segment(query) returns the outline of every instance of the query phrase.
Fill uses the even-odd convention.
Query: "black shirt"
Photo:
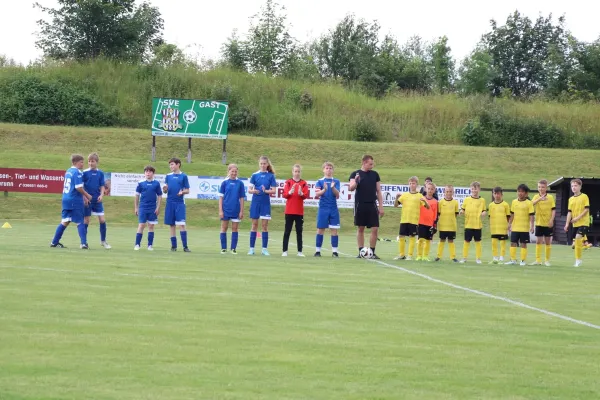
[[[426,194],[426,192],[425,187],[422,187],[420,191],[420,192],[424,197]],[[433,198],[439,201],[437,190],[436,190],[433,195]]]
[[[355,203],[375,203],[377,200],[377,182],[380,182],[380,178],[378,173],[373,170],[368,171],[358,170],[351,173],[349,180],[355,179],[356,175],[360,177],[357,183],[357,186],[355,190]]]

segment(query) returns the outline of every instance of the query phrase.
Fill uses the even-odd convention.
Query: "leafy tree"
[[[457,88],[459,92],[466,95],[477,94],[491,94],[493,86],[493,82],[496,78],[497,73],[493,63],[492,56],[484,49],[478,48],[462,61],[458,71],[459,79],[457,83]]]
[[[251,24],[247,39],[245,43],[245,52],[250,70],[257,72],[263,72],[271,74],[278,74],[284,67],[294,49],[295,41],[288,32],[287,18],[284,13],[285,9],[273,0],[266,0],[265,4],[262,8],[260,13],[255,15],[251,19]]]
[[[149,59],[154,48],[163,42],[162,37],[163,21],[157,8],[145,2],[136,7],[135,0],[58,0],[58,8],[48,8],[37,3],[33,4],[51,17],[50,22],[43,20],[37,22],[40,28],[36,44],[48,57],[56,59],[75,59],[80,60],[94,58],[101,56],[129,61],[145,61]]]
[[[574,57],[577,59],[577,67],[573,74],[573,81],[572,90],[578,92],[576,97],[585,98],[594,97],[600,101],[600,38],[592,43],[575,43]]]
[[[448,38],[444,35],[430,47],[430,55],[434,86],[438,92],[443,93],[451,91],[454,77],[454,61],[451,55],[451,49],[448,45]]]
[[[164,66],[179,65],[186,63],[186,58],[184,52],[174,44],[164,43],[157,46],[154,51],[154,55],[152,59],[152,63],[158,65]]]
[[[247,62],[246,43],[242,40],[239,37],[235,28],[231,35],[222,46],[221,53],[227,66],[235,70],[247,72]]]

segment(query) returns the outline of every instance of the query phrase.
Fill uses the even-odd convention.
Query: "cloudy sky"
[[[600,26],[597,21],[600,10],[600,2],[576,0],[506,0],[489,2],[469,0],[432,0],[426,1],[373,0],[278,0],[286,8],[292,34],[302,42],[319,36],[331,28],[347,14],[352,13],[369,21],[378,20],[383,34],[391,32],[401,43],[416,34],[429,41],[447,34],[454,58],[460,59],[471,51],[484,32],[488,31],[490,18],[502,22],[516,9],[531,18],[552,13],[556,18],[564,14],[567,19],[567,27],[579,40],[592,41],[600,37]],[[240,33],[247,32],[249,17],[258,12],[264,0],[201,1],[197,0],[150,0],[151,4],[159,8],[165,22],[164,36],[167,41],[186,49],[189,54],[206,58],[218,58],[221,45],[236,27]],[[35,47],[36,21],[45,16],[33,8],[31,0],[0,0],[3,18],[0,24],[0,52],[22,63],[27,63],[42,55]],[[57,0],[37,0],[40,4],[50,7],[56,6]]]

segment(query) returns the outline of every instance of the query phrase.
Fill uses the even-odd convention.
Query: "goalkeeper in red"
[[[426,193],[425,200],[429,205],[421,204],[421,205],[418,229],[418,238],[417,261],[430,261],[429,254],[433,237],[437,230],[436,228],[438,215],[438,201],[433,197],[436,192],[436,186],[432,182],[428,182],[425,187]]]

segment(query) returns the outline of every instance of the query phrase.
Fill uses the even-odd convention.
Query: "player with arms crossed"
[[[508,226],[511,216],[510,207],[507,202],[503,200],[503,190],[500,186],[494,188],[492,192],[493,200],[488,207],[488,213],[490,220],[490,225],[492,249],[493,260],[489,264],[497,264],[504,261],[504,257],[506,249],[506,241],[509,239],[508,234]]]
[[[105,194],[105,179],[103,171],[98,169],[99,157],[97,153],[91,153],[88,157],[88,164],[89,168],[83,171],[83,175],[84,189],[93,197],[84,210],[84,222],[86,230],[86,235],[90,220],[90,216],[98,216],[100,234],[101,246],[107,249],[111,249],[111,247],[106,241],[106,236],[107,230],[103,204],[102,200]]]
[[[282,256],[287,258],[288,252],[289,239],[291,234],[292,228],[295,223],[297,244],[297,256],[304,257],[303,251],[303,227],[304,205],[304,200],[309,197],[309,188],[306,181],[301,178],[302,167],[298,164],[294,164],[292,171],[292,178],[287,180],[284,185],[283,197],[286,199],[285,212],[285,227],[283,239],[283,249]]]
[[[578,267],[582,265],[583,237],[588,234],[590,221],[589,216],[589,211],[590,205],[588,196],[581,192],[582,182],[580,179],[572,179],[570,183],[573,196],[569,198],[567,219],[564,229],[567,233],[572,222],[575,235],[575,256],[576,260],[574,266]]]
[[[521,245],[520,265],[525,267],[527,254],[527,245],[530,241],[530,233],[534,233],[534,208],[532,202],[528,199],[529,187],[525,184],[520,184],[517,189],[518,198],[514,200],[511,205],[511,215],[508,228],[511,232],[510,236],[511,244],[510,252],[511,260],[505,264],[516,264],[517,247]]]
[[[550,260],[553,231],[556,209],[555,199],[552,195],[547,193],[548,180],[543,179],[538,182],[538,193],[533,197],[532,201],[535,211],[535,225],[536,247],[536,261],[530,265],[542,265],[542,250],[545,243],[545,260],[544,264],[551,267]]]
[[[163,192],[167,194],[167,198],[164,219],[164,224],[170,226],[171,246],[171,251],[177,251],[176,225],[180,227],[180,235],[184,252],[190,252],[187,242],[186,219],[186,208],[184,196],[189,193],[190,186],[187,175],[181,171],[181,160],[177,158],[171,158],[169,161],[169,166],[171,173],[167,174],[165,178],[165,183],[163,187]]]
[[[155,170],[153,166],[149,165],[144,168],[145,179],[139,182],[136,188],[136,193],[134,201],[134,212],[138,219],[138,226],[135,243],[134,250],[139,251],[144,230],[146,225],[148,225],[148,232],[147,249],[153,252],[154,231],[154,227],[158,222],[158,217],[160,210],[160,206],[162,199],[162,193],[160,183],[154,178]]]
[[[62,199],[62,204],[61,223],[57,226],[54,237],[51,242],[50,247],[57,248],[66,248],[60,241],[65,230],[71,222],[75,223],[81,240],[80,249],[88,249],[86,234],[86,229],[84,223],[84,207],[93,197],[84,190],[83,177],[82,171],[84,158],[79,153],[71,156],[72,167],[67,170],[65,174]]]
[[[472,182],[470,186],[471,196],[466,198],[463,203],[460,211],[460,215],[465,215],[464,235],[463,258],[459,263],[466,263],[469,251],[470,243],[473,239],[475,241],[476,249],[476,263],[481,265],[482,247],[481,241],[482,239],[482,222],[481,218],[487,216],[485,199],[479,196],[480,188],[480,182]]]
[[[372,156],[368,155],[364,155],[362,159],[362,165],[360,169],[351,173],[349,180],[349,191],[355,191],[354,224],[357,228],[357,243],[359,250],[359,258],[361,257],[360,252],[364,245],[364,234],[365,228],[371,228],[370,243],[370,249],[372,253],[372,258],[379,259],[375,252],[378,235],[379,222],[379,218],[384,216],[382,193],[379,174],[373,170],[374,164],[374,160]]]
[[[315,185],[315,198],[319,200],[319,205],[317,217],[316,251],[314,257],[321,257],[321,249],[323,242],[325,229],[329,228],[331,233],[331,238],[332,256],[337,258],[339,256],[338,251],[338,231],[340,228],[340,216],[337,204],[337,200],[340,194],[341,184],[338,179],[333,178],[334,165],[330,162],[324,162],[323,167],[324,177],[318,180]]]
[[[267,156],[261,156],[259,159],[259,170],[252,175],[249,182],[250,186],[248,192],[253,195],[250,207],[250,217],[252,222],[250,236],[250,247],[248,255],[255,255],[254,249],[257,236],[258,223],[259,219],[262,221],[262,255],[269,256],[268,247],[268,241],[269,237],[268,228],[268,224],[271,217],[271,210],[270,195],[276,192],[277,185],[274,168]]]
[[[457,225],[457,220],[456,218],[459,213],[459,204],[457,200],[453,199],[454,191],[454,187],[451,185],[446,185],[444,191],[444,197],[438,203],[438,221],[439,237],[440,241],[438,245],[437,256],[435,260],[436,262],[441,260],[446,240],[447,240],[451,259],[454,262],[459,262],[456,258],[456,250],[454,240],[456,239]]]
[[[399,231],[399,255],[393,260],[412,260],[413,257],[421,210],[421,205],[428,208],[429,204],[420,192],[417,191],[418,179],[415,175],[408,179],[409,191],[401,194],[397,194],[395,200],[394,207],[402,206],[402,210]],[[409,238],[408,257],[405,253],[407,235]]]
[[[238,179],[238,168],[236,164],[229,164],[227,179],[222,182],[219,189],[219,215],[221,222],[220,240],[221,244],[221,254],[227,254],[227,232],[230,220],[232,225],[231,244],[231,253],[235,255],[237,252],[238,234],[239,224],[243,218],[243,214],[245,194],[245,190],[243,182]]]

